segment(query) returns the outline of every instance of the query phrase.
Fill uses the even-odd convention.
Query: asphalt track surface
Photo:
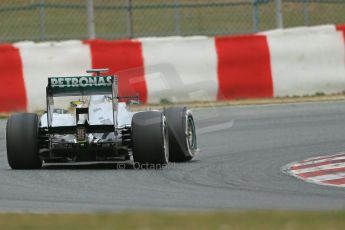
[[[191,163],[173,164],[162,170],[115,169],[113,165],[69,166],[45,166],[42,170],[26,171],[11,171],[6,160],[5,131],[6,120],[0,120],[0,211],[63,212],[82,212],[105,211],[140,210],[154,209],[165,210],[251,209],[278,209],[311,210],[345,209],[345,189],[306,183],[281,172],[281,167],[290,162],[324,154],[345,151],[345,102],[329,102],[323,103],[211,108],[193,110],[199,132],[198,141],[201,152]]]

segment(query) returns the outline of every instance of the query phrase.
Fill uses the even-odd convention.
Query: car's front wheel
[[[174,107],[170,108],[166,108],[164,111],[167,120],[169,135],[170,156],[169,160],[173,162],[183,162],[190,161],[195,155],[197,151],[196,130],[193,116],[190,110],[185,107]]]

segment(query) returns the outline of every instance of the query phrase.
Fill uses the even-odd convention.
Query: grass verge
[[[250,0],[177,0],[151,0],[131,1],[131,7],[128,7],[126,0],[113,1],[109,0],[98,1],[94,0],[94,20],[97,38],[108,39],[148,36],[196,35],[235,34],[244,34],[276,28],[275,19],[275,1],[261,0],[254,1]],[[86,1],[82,0],[2,0],[0,6],[0,39],[7,42],[28,40],[56,40],[88,38],[86,7]],[[338,24],[344,23],[345,5],[343,0],[312,0],[286,0],[282,2],[285,28],[305,25]],[[132,25],[130,31],[127,25]]]
[[[279,97],[275,98],[257,99],[242,99],[222,101],[208,102],[202,102],[194,101],[196,102],[178,103],[173,103],[165,100],[160,103],[152,104],[135,105],[131,105],[131,110],[136,111],[144,110],[149,109],[161,109],[165,107],[174,106],[186,106],[189,108],[207,108],[211,107],[234,106],[257,105],[283,104],[296,103],[316,102],[337,101],[345,101],[345,93],[338,94],[334,94],[330,95],[319,94],[308,96]],[[0,113],[0,119],[6,119],[11,113]],[[36,111],[36,113],[41,114],[44,112],[42,111]]]
[[[345,211],[314,212],[286,211],[235,211],[231,212],[135,212],[137,213],[128,212],[113,214],[102,213],[98,214],[0,214],[0,229],[12,230],[23,229],[38,229],[76,230],[81,229],[85,230],[92,229],[225,229],[247,230],[250,229],[260,230],[295,229],[311,229],[315,230],[322,229],[345,229]]]
[[[298,103],[315,102],[338,101],[345,101],[345,96],[344,92],[339,94],[326,95],[324,94],[319,94],[308,96],[279,97],[273,98],[269,98],[261,99],[263,98],[253,99],[240,99],[223,101],[207,102],[200,102],[194,101],[196,102],[180,103],[169,103],[169,101],[164,101],[164,103],[150,104],[134,106],[134,110],[141,110],[147,108],[156,109],[160,109],[164,107],[173,106],[186,106],[190,108],[204,108],[211,107],[234,106],[257,105],[283,104]]]

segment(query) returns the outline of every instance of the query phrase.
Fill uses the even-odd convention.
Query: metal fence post
[[[253,0],[253,8],[252,6],[253,10],[253,31],[254,33],[258,32],[260,28],[259,29],[260,24],[259,26],[260,21],[259,14],[259,9],[257,0]]]
[[[94,39],[96,38],[95,25],[94,11],[94,7],[93,0],[86,0],[87,2],[87,17],[88,35],[89,39]]]
[[[309,26],[309,15],[308,6],[309,0],[304,0],[303,4],[303,8],[304,24],[305,26]]]
[[[133,30],[132,13],[132,0],[127,0],[127,34],[129,38],[132,38],[133,36]]]
[[[282,4],[282,0],[275,0],[275,7],[276,21],[276,25],[277,29],[282,29],[283,27],[283,19]]]
[[[180,4],[179,0],[174,0],[174,12],[175,28],[175,35],[181,35],[181,27],[180,22],[181,24],[180,17]]]
[[[42,41],[46,39],[45,20],[45,0],[40,0],[39,11],[39,20],[40,20],[39,25],[40,27],[39,26],[40,36],[40,41]]]

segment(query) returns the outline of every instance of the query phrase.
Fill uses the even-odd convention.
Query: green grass
[[[12,230],[25,229],[29,230],[54,229],[74,230],[83,229],[81,230],[96,229],[100,230],[111,229],[196,229],[200,230],[205,229],[262,230],[271,230],[284,229],[288,230],[301,229],[307,229],[320,230],[329,229],[336,230],[345,229],[345,211],[318,212],[266,211],[234,211],[232,212],[138,212],[134,213],[128,212],[116,214],[0,214],[0,229]]]
[[[179,8],[174,6],[175,0],[132,0],[132,21],[134,37],[146,36],[187,35],[202,35],[252,33],[255,27],[253,13],[256,9],[259,30],[275,29],[275,5],[273,1],[258,4],[257,8],[248,0],[177,0],[181,4]],[[40,0],[1,0],[0,7],[0,41],[42,40],[87,39],[87,22],[85,0],[44,0],[46,5],[40,5]],[[331,23],[336,24],[345,23],[345,2],[332,3],[332,1],[315,1],[309,0],[309,4],[288,0],[283,0],[284,23],[285,27],[303,26],[306,22],[310,25],[315,25]],[[125,38],[129,36],[127,29],[128,13],[126,0],[95,0],[95,21],[97,37],[105,39],[114,39]],[[40,13],[44,12],[44,24],[40,28]],[[175,22],[178,14],[178,27]],[[304,11],[304,6],[307,6],[307,11]]]
[[[162,109],[168,106],[185,106],[193,109],[198,108],[220,107],[227,106],[237,106],[260,105],[267,105],[286,104],[297,103],[320,102],[326,102],[345,101],[345,92],[336,94],[325,94],[320,92],[313,95],[297,96],[281,97],[271,98],[243,99],[231,100],[208,102],[202,102],[198,101],[181,103],[174,103],[166,99],[162,99],[159,103],[149,104],[131,105],[130,108],[133,111],[140,111],[148,109]],[[12,113],[0,113],[0,119],[7,119]],[[45,111],[41,110],[34,112],[41,116]]]

